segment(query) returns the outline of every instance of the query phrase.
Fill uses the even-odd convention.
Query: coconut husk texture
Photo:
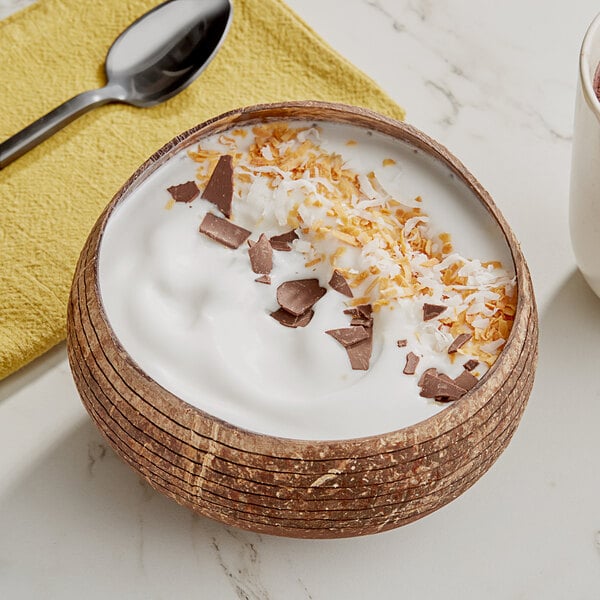
[[[257,532],[301,538],[334,538],[371,534],[401,526],[433,512],[459,496],[490,468],[514,435],[532,388],[537,356],[538,320],[530,275],[516,238],[487,192],[455,157],[433,140],[411,126],[359,108],[319,102],[298,102],[255,106],[232,111],[181,134],[152,156],[123,186],[97,221],[81,253],[74,277],[68,309],[67,345],[70,363],[79,394],[89,414],[114,451],[158,491],[194,511],[221,522]],[[388,134],[434,157],[452,171],[476,195],[500,227],[513,254],[518,288],[518,304],[509,340],[495,364],[471,391],[436,415],[413,426],[371,437],[334,441],[291,440],[258,434],[226,423],[190,405],[157,384],[137,366],[113,334],[103,308],[98,283],[98,253],[104,227],[114,208],[135,186],[178,151],[211,134],[244,124],[279,119],[303,119],[349,123]]]

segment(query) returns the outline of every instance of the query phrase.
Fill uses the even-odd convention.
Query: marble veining
[[[398,47],[420,58],[402,66],[411,71],[415,79],[430,94],[437,113],[435,121],[442,129],[454,126],[471,127],[469,121],[474,113],[494,114],[501,119],[529,129],[540,139],[560,143],[571,141],[571,113],[568,120],[560,119],[561,115],[540,110],[541,98],[529,92],[531,85],[524,79],[532,75],[519,66],[539,59],[531,45],[509,38],[505,35],[488,36],[483,23],[471,14],[461,14],[467,5],[433,3],[427,0],[396,2],[389,0],[362,0],[365,4],[387,20],[392,31],[397,35],[408,39],[398,42]],[[572,94],[573,81],[561,81],[554,79],[552,85],[555,94]],[[548,68],[540,68],[540,75],[549,79]],[[535,84],[541,88],[544,81]]]
[[[270,596],[268,591],[261,581],[261,561],[259,552],[256,545],[249,538],[260,541],[260,536],[237,531],[225,526],[224,530],[225,536],[211,536],[211,545],[221,569],[240,600],[269,600]]]
[[[448,113],[442,118],[440,122],[449,126],[454,124],[462,108],[462,104],[456,97],[450,89],[437,82],[428,80],[424,84],[436,90],[446,98],[450,106],[450,113]]]
[[[541,318],[540,359],[535,390],[514,441],[489,473],[466,494],[437,513],[395,531],[364,538],[330,541],[287,540],[235,530],[194,514],[161,496],[141,479],[108,448],[85,414],[69,374],[63,346],[0,385],[0,598],[21,599],[159,600],[208,598],[218,600],[289,600],[435,598],[443,594],[444,600],[527,598],[597,598],[600,587],[600,483],[594,461],[579,458],[600,456],[598,384],[597,376],[600,305],[575,269],[566,232],[570,145],[578,49],[585,29],[599,8],[597,0],[552,3],[539,0],[482,3],[475,0],[443,3],[430,0],[286,0],[299,14],[340,52],[370,75],[408,110],[407,119],[451,148],[490,190],[522,243],[533,275]],[[0,0],[0,18],[28,4],[31,0]]]
[[[88,453],[87,451],[88,459],[87,469],[90,477],[94,477],[94,470],[98,461],[102,461],[106,457],[107,448],[104,443],[93,440],[88,443]]]
[[[142,576],[146,575],[145,546],[145,521],[143,512],[140,509],[137,514],[137,526],[138,530],[137,534],[137,551],[136,553],[138,570]]]

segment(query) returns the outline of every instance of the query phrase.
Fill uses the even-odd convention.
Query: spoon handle
[[[19,132],[0,144],[0,170],[10,163],[49,137],[63,127],[92,108],[116,100],[113,90],[106,86],[101,88],[84,92],[70,99],[29,125]]]

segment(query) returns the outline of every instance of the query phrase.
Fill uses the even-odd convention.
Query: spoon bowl
[[[138,107],[149,107],[164,102],[179,93],[196,79],[216,54],[226,35],[232,19],[231,0],[168,0],[145,14],[123,31],[110,47],[105,60],[106,85],[98,89],[84,92],[67,101],[7,140],[0,145],[0,170],[14,160],[90,109],[111,102],[122,102]]]
[[[140,107],[152,106],[173,97],[195,80],[213,58],[222,43],[230,23],[232,11],[229,0],[170,0],[146,14],[127,29],[114,41],[107,55],[105,66],[108,85],[117,85],[125,91],[121,101]]]

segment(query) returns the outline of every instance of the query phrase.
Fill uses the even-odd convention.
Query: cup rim
[[[590,47],[593,39],[600,29],[600,14],[599,12],[590,24],[584,36],[581,46],[579,64],[579,71],[583,95],[589,107],[596,115],[600,120],[600,101],[594,91],[592,78],[590,75],[590,66],[589,61]]]

